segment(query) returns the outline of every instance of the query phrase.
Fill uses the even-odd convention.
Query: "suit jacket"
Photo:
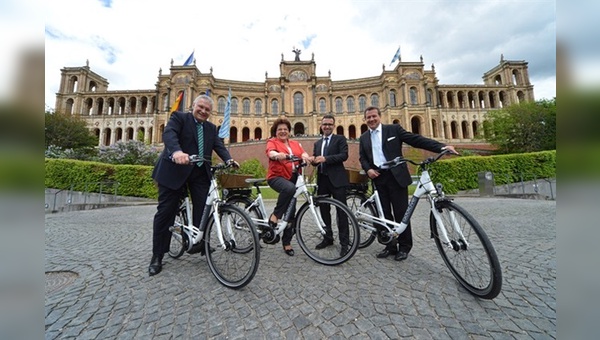
[[[182,187],[196,165],[178,165],[171,161],[170,156],[177,151],[182,151],[190,155],[198,154],[198,146],[196,122],[191,112],[173,112],[167,124],[163,133],[164,150],[159,157],[153,171],[152,178],[160,184],[170,188],[176,190]],[[218,136],[217,127],[211,123],[205,120],[204,124],[204,143],[203,158],[211,160],[213,149],[224,162],[232,158],[231,157],[223,142]],[[211,162],[206,160],[201,167],[208,173]]]
[[[329,141],[326,157],[325,168],[325,172],[334,187],[349,186],[348,175],[343,164],[348,158],[348,145],[345,136],[332,134]],[[324,139],[322,138],[314,143],[313,156],[320,156]]]
[[[445,145],[437,141],[407,131],[397,124],[382,124],[382,149],[386,160],[390,161],[397,157],[402,157],[402,144],[406,143],[414,147],[427,150],[433,152],[442,152],[441,148]],[[371,130],[369,129],[360,136],[359,145],[359,159],[362,168],[365,172],[371,169],[377,170],[376,166],[373,162],[373,156],[371,138]],[[410,185],[412,181],[407,165],[405,163],[390,169],[393,175],[402,188]]]

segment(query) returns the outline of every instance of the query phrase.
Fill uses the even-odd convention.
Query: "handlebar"
[[[212,165],[211,166],[211,171],[213,172],[217,170],[220,170],[225,169],[231,167],[235,167],[239,166],[234,160],[230,160],[229,162]],[[202,161],[206,162],[210,162],[211,160],[203,157],[199,155],[189,155],[188,159],[190,164],[195,164]]]
[[[383,168],[388,168],[386,169],[392,168],[399,165],[407,162],[420,167],[433,163],[439,160],[443,156],[449,154],[458,154],[448,150],[444,150],[436,155],[428,158],[421,162],[416,162],[412,160],[401,157],[397,157],[392,160],[385,162],[380,166]]]

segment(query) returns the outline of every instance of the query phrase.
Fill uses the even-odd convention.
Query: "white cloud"
[[[482,74],[498,64],[501,52],[508,59],[529,61],[531,79],[543,79],[541,84],[534,83],[537,99],[543,93],[554,97],[555,56],[534,52],[552,50],[555,43],[553,27],[554,23],[553,1],[520,2],[516,1],[372,1],[368,2],[345,0],[321,1],[224,1],[202,2],[187,0],[162,1],[114,0],[111,8],[104,7],[99,0],[76,1],[59,0],[46,3],[46,30],[53,34],[46,34],[46,103],[53,107],[60,80],[60,69],[66,66],[83,66],[88,59],[91,69],[109,80],[110,90],[153,89],[156,82],[159,68],[168,74],[171,60],[181,65],[194,49],[199,70],[207,73],[212,66],[214,76],[221,79],[263,81],[266,71],[270,77],[278,76],[282,52],[287,60],[293,59],[292,46],[302,49],[301,60],[309,60],[314,52],[318,76],[325,76],[329,70],[334,80],[339,80],[380,75],[383,65],[387,68],[397,48],[401,44],[403,61],[418,61],[421,54],[428,69],[434,62],[441,84],[482,84]],[[311,44],[306,48],[301,44],[309,40]]]

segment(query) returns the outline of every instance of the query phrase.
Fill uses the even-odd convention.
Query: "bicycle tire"
[[[304,203],[297,212],[295,225],[296,238],[301,248],[308,257],[321,264],[328,265],[338,265],[343,263],[350,259],[356,253],[360,240],[360,232],[358,224],[354,215],[345,204],[337,200],[326,197],[314,198],[315,212],[320,215],[320,207],[328,205],[331,216],[332,225],[331,227],[334,239],[333,244],[322,249],[316,249],[315,246],[321,242],[323,238],[314,215],[312,214],[309,202]],[[341,247],[339,235],[339,217],[344,218],[348,221],[348,251],[341,255]]]
[[[175,219],[174,228],[177,229],[172,232],[168,254],[171,258],[177,259],[183,255],[188,245],[188,238],[183,229],[183,225],[188,225],[188,220],[187,215],[185,209],[180,209],[177,213]]]
[[[448,236],[451,242],[451,246],[444,245],[440,238],[439,226],[433,214],[430,212],[430,222],[431,232],[439,252],[448,268],[461,285],[472,294],[484,299],[493,299],[500,293],[502,285],[502,276],[500,264],[493,246],[480,224],[464,209],[455,203],[447,200],[435,201],[435,207],[440,214]],[[455,229],[451,227],[450,213],[453,212],[458,225],[468,244],[466,245]]]
[[[260,255],[260,247],[258,234],[254,225],[247,213],[237,206],[228,204],[219,205],[219,214],[222,227],[221,234],[226,244],[225,248],[222,247],[219,240],[218,229],[215,223],[214,216],[211,216],[208,222],[204,236],[207,262],[212,273],[220,283],[229,288],[238,289],[243,287],[250,283],[257,271],[259,265]]]
[[[360,193],[351,193],[346,196],[347,197],[346,201],[347,205],[353,213],[360,211],[368,214],[372,216],[376,217],[378,216],[377,211],[374,204],[370,203],[361,208],[361,204],[369,198],[365,195]],[[362,226],[362,223],[367,223],[361,221],[357,215],[357,220],[359,224],[360,230],[360,242],[358,248],[360,249],[365,248],[371,245],[375,240],[377,235],[377,231],[372,231],[367,229]]]
[[[227,203],[236,205],[244,210],[252,219],[256,226],[256,221],[264,220],[265,217],[262,214],[260,210],[257,206],[250,207],[254,201],[249,197],[234,196],[226,200],[226,204]]]

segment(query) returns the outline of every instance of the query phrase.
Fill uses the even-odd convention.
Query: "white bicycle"
[[[295,194],[286,212],[275,229],[269,225],[268,216],[262,196],[259,185],[265,182],[265,179],[247,179],[246,183],[251,183],[256,187],[257,193],[256,197],[246,196],[233,196],[227,199],[227,202],[244,208],[256,225],[261,239],[268,244],[274,244],[280,241],[280,236],[289,223],[293,223],[298,243],[305,254],[316,262],[326,265],[338,265],[347,261],[354,255],[360,242],[358,223],[353,213],[344,203],[329,197],[315,195],[310,193],[300,168],[307,166],[301,159],[295,156],[288,156],[287,160],[294,163],[295,170],[298,174]],[[333,238],[338,243],[321,249],[316,249],[316,245],[320,243],[326,234],[326,227],[332,232]],[[295,217],[291,215],[299,196],[304,196],[305,202],[299,209]],[[324,222],[321,213],[322,209],[328,209],[331,217],[331,225],[327,226]],[[339,230],[341,223],[343,228],[347,225],[347,238],[346,242],[341,242]]]
[[[211,272],[220,283],[229,288],[237,289],[246,286],[254,277],[258,268],[260,257],[260,248],[258,234],[254,224],[246,212],[235,205],[227,203],[220,198],[215,172],[225,169],[230,166],[227,164],[218,164],[210,167],[211,177],[211,183],[204,210],[199,227],[194,226],[191,218],[192,206],[187,192],[183,195],[174,225],[169,228],[172,234],[170,248],[168,254],[173,258],[179,258],[186,252],[191,254],[199,252],[205,254]],[[203,159],[193,154],[190,158],[190,163],[195,163]]]
[[[380,244],[387,244],[400,235],[406,228],[420,198],[425,197],[430,204],[430,231],[439,252],[448,268],[463,287],[476,296],[486,299],[493,299],[500,293],[502,285],[502,276],[500,264],[493,246],[482,227],[466,210],[455,203],[445,195],[441,184],[433,185],[429,171],[430,165],[451,151],[444,151],[435,157],[431,157],[422,162],[417,162],[399,157],[382,165],[382,167],[390,168],[408,162],[418,166],[420,177],[417,183],[417,187],[409,203],[407,210],[400,223],[385,218],[377,189],[373,182],[373,191],[370,196],[356,192],[347,194],[347,204],[354,212],[362,231],[361,247],[365,247],[371,244],[376,237]]]

